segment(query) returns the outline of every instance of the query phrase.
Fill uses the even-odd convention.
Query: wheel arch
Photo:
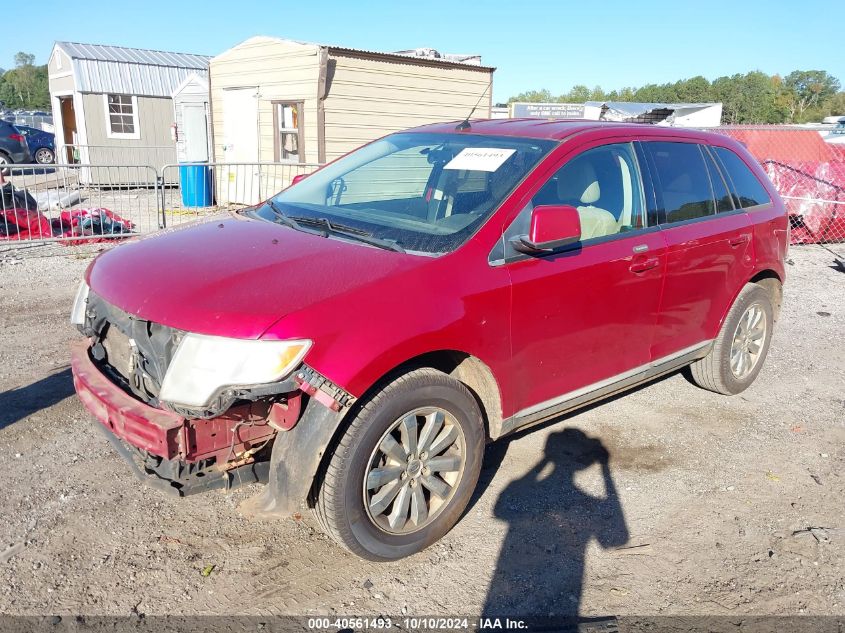
[[[440,349],[419,354],[401,362],[382,374],[359,398],[363,402],[398,376],[418,368],[429,367],[446,373],[465,385],[473,395],[481,411],[488,437],[496,437],[502,424],[503,415],[501,391],[498,382],[489,366],[479,358],[469,353],[453,349]]]
[[[396,378],[415,369],[427,367],[435,369],[453,377],[467,387],[479,406],[485,427],[485,433],[488,440],[500,437],[503,419],[501,391],[498,382],[489,366],[480,359],[469,353],[453,349],[442,349],[422,353],[407,359],[382,374],[356,401],[351,407],[342,413],[342,419],[335,429],[325,451],[320,458],[320,462],[314,474],[307,497],[308,506],[314,507],[317,491],[324,473],[339,440],[362,404]]]
[[[748,283],[756,284],[764,288],[770,295],[772,302],[774,320],[777,322],[781,309],[783,294],[783,281],[778,273],[771,269],[764,269],[753,276]]]

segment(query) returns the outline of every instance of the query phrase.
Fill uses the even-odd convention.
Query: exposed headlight
[[[85,322],[85,316],[89,292],[89,288],[85,281],[82,281],[78,289],[73,305],[70,317],[71,324],[78,326],[83,326]]]
[[[245,340],[188,333],[180,342],[167,370],[159,395],[160,399],[168,403],[199,408],[209,405],[215,394],[225,387],[252,386],[275,382],[288,376],[299,364],[312,344],[311,340],[293,340],[279,341]]]

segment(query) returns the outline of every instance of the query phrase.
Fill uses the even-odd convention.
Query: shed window
[[[274,156],[276,161],[293,162],[304,162],[304,149],[303,145],[304,137],[302,112],[303,108],[303,102],[273,102],[274,108],[274,128],[276,132],[274,142]]]
[[[140,138],[137,109],[137,97],[128,95],[108,94],[104,96],[106,101],[106,125],[109,138]]]

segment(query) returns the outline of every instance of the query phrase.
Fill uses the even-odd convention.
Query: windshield
[[[315,225],[315,221],[345,230],[351,235],[364,235],[397,244],[403,250],[430,253],[444,253],[455,249],[477,230],[524,177],[554,145],[554,141],[463,134],[398,133],[370,144],[329,165],[272,198],[272,204],[259,207],[253,214],[270,221],[280,221],[280,213],[303,224]]]

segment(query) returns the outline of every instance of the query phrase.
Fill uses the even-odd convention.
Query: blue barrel
[[[185,163],[179,165],[182,206],[191,207],[207,207],[213,205],[213,180],[211,167],[204,163]]]

